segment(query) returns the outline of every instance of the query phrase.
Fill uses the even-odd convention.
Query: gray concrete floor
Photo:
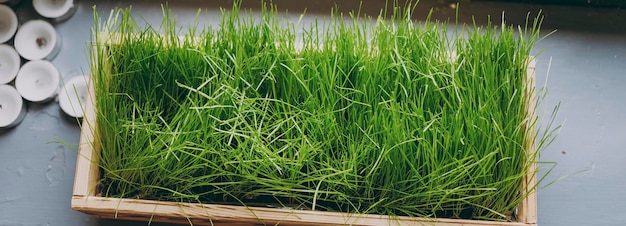
[[[626,137],[626,36],[626,11],[618,9],[575,7],[475,1],[461,1],[459,21],[470,22],[473,14],[479,23],[484,23],[489,14],[497,21],[505,10],[508,23],[522,24],[528,12],[535,13],[542,9],[545,16],[544,29],[546,33],[554,29],[559,30],[536,45],[536,52],[542,51],[537,64],[537,80],[540,87],[547,85],[549,94],[541,109],[548,110],[560,102],[561,107],[556,121],[564,125],[557,140],[541,153],[540,175],[544,175],[554,161],[558,164],[541,185],[553,184],[539,190],[539,225],[622,225],[626,224],[626,168],[626,153],[624,149]],[[56,102],[44,104],[30,104],[27,116],[18,127],[0,133],[0,225],[145,225],[145,222],[135,222],[97,219],[70,209],[76,155],[76,151],[54,142],[59,139],[71,144],[78,143],[80,129],[76,121],[65,117]],[[112,7],[133,5],[134,11],[142,13],[147,20],[159,23],[161,1],[105,1],[81,0],[75,15],[67,21],[55,25],[63,38],[63,49],[53,61],[65,80],[89,71],[85,48],[90,38],[89,31],[93,23],[92,6],[97,5],[98,12],[105,16]],[[217,5],[230,5],[225,3],[180,0],[169,4],[182,25],[192,20],[198,7],[208,8],[206,21],[215,23]],[[278,5],[295,13],[307,7],[309,16],[326,15],[332,1],[313,0],[297,1],[277,0]],[[447,0],[423,0],[416,14],[416,19],[424,19],[428,8],[434,7],[433,18],[442,19],[454,17],[455,11]],[[23,1],[18,10],[21,24],[29,18],[36,18],[29,1]],[[363,11],[375,15],[386,1],[365,1]],[[358,2],[351,0],[338,3],[341,9],[348,10],[358,6]],[[244,5],[257,6],[249,1]]]

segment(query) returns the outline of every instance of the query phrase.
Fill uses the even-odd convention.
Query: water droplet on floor
[[[30,129],[40,131],[45,131],[50,130],[56,127],[60,124],[60,121],[58,115],[51,114],[46,111],[41,111],[36,114],[34,119],[33,120],[33,124],[28,128]]]
[[[22,198],[20,197],[10,197],[6,196],[2,199],[0,199],[0,203],[10,203],[18,200]]]
[[[61,181],[66,169],[65,155],[65,151],[66,151],[64,146],[57,146],[57,147],[50,159],[48,167],[45,174],[47,179],[50,186],[54,186],[58,185]]]
[[[24,170],[21,166],[16,172],[18,176],[23,176],[24,172]]]

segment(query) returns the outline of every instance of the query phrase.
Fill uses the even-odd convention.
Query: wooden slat
[[[381,215],[365,214],[349,214],[333,212],[304,210],[292,210],[276,208],[249,207],[226,205],[181,203],[130,199],[109,198],[90,196],[92,197],[73,197],[72,204],[76,204],[73,209],[108,218],[124,219],[146,221],[154,221],[186,224],[193,223],[193,225],[208,225],[212,223],[237,223],[266,224],[271,225],[279,223],[283,225],[368,225],[372,226],[385,225],[422,225],[445,226],[528,226],[529,224],[513,222],[500,222],[452,219],[436,219],[401,217],[393,217]]]
[[[536,225],[537,221],[537,205],[536,182],[536,159],[531,159],[532,163],[529,168],[529,171],[525,178],[525,183],[523,184],[522,191],[530,194],[521,202],[518,214],[519,221],[531,224]],[[527,118],[532,120],[527,125],[526,131],[531,133],[526,136],[526,144],[528,157],[538,157],[536,154],[536,146],[534,132],[535,128],[534,126],[536,122],[534,121],[535,117],[536,100],[535,89],[535,79],[536,63],[535,59],[531,57],[527,70],[527,92],[528,96],[527,103]]]
[[[81,126],[80,142],[77,160],[73,193],[73,197],[80,196],[84,197],[95,195],[95,187],[99,179],[98,155],[93,148],[95,146],[94,133],[96,125],[95,94],[92,79],[89,80],[88,91],[85,106],[85,112]]]

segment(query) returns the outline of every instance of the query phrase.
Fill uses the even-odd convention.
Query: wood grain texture
[[[534,159],[525,178],[525,183],[523,184],[522,191],[530,192],[526,198],[523,201],[520,206],[518,214],[518,221],[534,224],[537,224],[537,208],[536,177],[536,159]],[[535,81],[536,60],[532,56],[527,69],[527,89],[526,91],[528,95],[527,104],[527,118],[535,119],[536,114],[535,110],[536,106]],[[530,135],[526,137],[526,144],[528,156],[535,157],[539,157],[536,154],[536,145],[535,136]],[[531,131],[531,135],[535,129],[535,123],[534,121],[527,125],[526,131]]]
[[[434,219],[390,216],[367,214],[349,214],[333,212],[302,210],[292,210],[276,208],[250,207],[226,205],[182,203],[145,200],[96,197],[79,197],[75,196],[72,200],[73,208],[79,211],[106,218],[146,221],[152,221],[199,225],[208,225],[212,223],[242,223],[272,225],[276,224],[287,225],[365,225],[371,226],[380,225],[422,225],[445,226],[527,226],[532,224],[517,222],[499,222],[451,219]]]
[[[211,225],[215,223],[237,224],[284,225],[361,225],[365,226],[392,225],[421,225],[444,226],[535,226],[537,221],[537,197],[534,191],[525,198],[519,208],[517,222],[499,222],[471,220],[432,218],[421,218],[367,214],[352,214],[332,212],[305,210],[295,210],[275,208],[249,207],[230,205],[167,202],[150,200],[110,198],[100,197],[96,195],[96,188],[100,177],[98,163],[99,150],[95,149],[97,142],[96,114],[93,81],[90,81],[85,113],[82,124],[73,195],[71,202],[72,209],[103,218],[158,222],[200,225]],[[534,115],[534,73],[535,69],[534,60],[529,64],[527,77],[530,83],[528,91],[530,93],[528,113]],[[536,179],[536,166],[533,164],[525,179],[525,183],[522,189],[527,192],[535,189]],[[527,140],[529,149],[528,154],[536,152],[534,137]],[[112,39],[106,36],[109,43]]]
[[[85,197],[95,195],[96,189],[96,184],[98,183],[99,177],[98,155],[93,147],[97,147],[95,138],[96,124],[95,95],[92,78],[90,80],[88,86],[88,91],[85,106],[85,112],[81,126],[81,130],[79,148],[76,167],[73,192],[73,196]]]

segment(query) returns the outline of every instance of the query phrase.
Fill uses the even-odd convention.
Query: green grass
[[[100,160],[102,193],[110,197],[128,197],[184,202],[287,206],[291,208],[398,215],[482,219],[504,221],[528,194],[520,189],[525,175],[538,156],[524,152],[530,145],[525,140],[539,135],[533,128],[537,118],[527,113],[530,86],[526,77],[530,51],[539,34],[540,18],[523,28],[488,25],[459,28],[454,38],[447,37],[448,24],[436,22],[413,23],[406,12],[414,6],[390,10],[391,19],[370,19],[359,14],[341,15],[333,13],[331,19],[303,28],[291,22],[284,22],[274,6],[264,6],[259,18],[235,5],[224,12],[218,27],[191,28],[183,33],[166,9],[161,26],[137,26],[129,10],[115,10],[105,23],[95,14],[94,40],[103,40],[102,32],[116,32],[120,37],[116,44],[97,42],[93,52],[92,77],[95,87]],[[537,138],[542,141],[550,138],[550,134]]]

